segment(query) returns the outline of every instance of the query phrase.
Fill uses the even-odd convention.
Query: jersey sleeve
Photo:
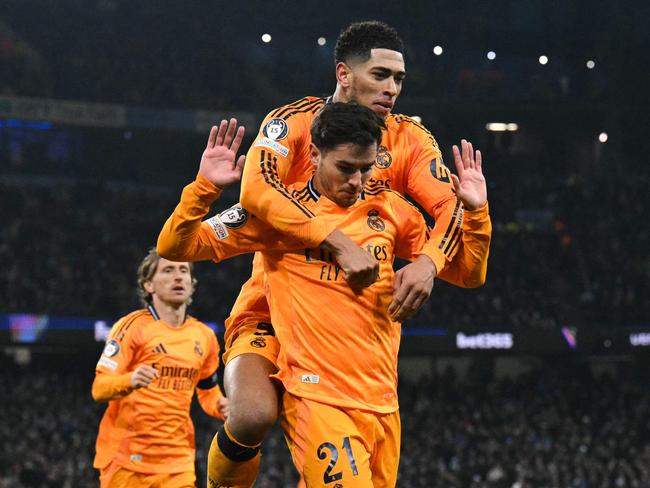
[[[473,211],[466,210],[463,225],[462,241],[458,251],[453,260],[438,274],[438,278],[460,287],[472,288],[481,286],[485,283],[487,272],[487,267],[492,228],[489,212],[488,203],[481,208]]]
[[[220,196],[220,190],[199,173],[196,180],[183,189],[181,200],[172,214],[165,223],[158,237],[157,251],[160,256],[175,261],[191,261],[212,260],[218,262],[236,255],[268,249],[301,247],[299,241],[283,240],[282,234],[244,210],[240,205],[236,205],[205,221],[201,221],[210,210],[210,205]]]
[[[132,314],[117,321],[110,332],[105,346],[96,367],[95,376],[92,387],[92,397],[99,402],[106,401],[128,395],[133,389],[131,385],[131,368],[135,349],[137,345],[137,340],[132,326],[138,318]]]
[[[196,388],[197,398],[202,409],[209,415],[224,420],[218,408],[218,402],[219,398],[223,397],[218,381],[219,355],[219,347],[216,338],[210,330],[208,338],[209,347],[200,372],[199,381]]]
[[[283,110],[279,109],[270,113],[264,120],[260,131],[247,154],[243,174],[240,199],[242,206],[277,230],[298,240],[311,247],[319,246],[335,228],[322,217],[316,215],[289,192],[285,184],[286,178],[290,171],[310,172],[309,160],[310,128],[313,112],[323,104],[322,99],[308,99],[295,103],[293,108],[289,106]]]
[[[454,194],[449,171],[442,161],[442,157],[437,143],[429,131],[414,121],[410,133],[412,153],[406,183],[406,191],[427,213],[435,219],[435,225],[430,231],[429,237],[421,252],[431,258],[439,274],[453,257],[457,250],[461,235],[463,212],[459,201]]]
[[[393,210],[396,214],[398,226],[398,233],[396,237],[395,250],[395,255],[403,259],[412,261],[420,255],[427,238],[427,225],[422,215],[412,204],[396,193],[391,193]]]

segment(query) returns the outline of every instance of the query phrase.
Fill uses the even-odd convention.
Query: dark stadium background
[[[405,39],[408,77],[396,111],[421,118],[436,137],[451,167],[451,146],[465,136],[483,151],[494,230],[487,284],[478,290],[457,290],[438,282],[425,309],[404,327],[400,387],[403,433],[399,487],[650,487],[650,431],[648,377],[650,338],[649,113],[650,3],[637,0],[624,2],[543,0],[360,2],[185,2],[105,0],[5,0],[0,3],[0,335],[0,391],[0,487],[85,487],[99,484],[91,466],[97,426],[103,407],[93,404],[89,390],[104,331],[118,317],[137,307],[134,270],[175,204],[183,186],[195,175],[209,124],[234,114],[248,127],[248,142],[266,111],[305,95],[329,95],[333,90],[333,44],[340,29],[353,20],[378,19],[393,24]],[[250,259],[240,258],[222,265],[197,265],[199,284],[192,313],[218,330],[250,268]],[[263,468],[257,487],[295,487],[295,475],[279,432],[265,444]],[[196,411],[198,486],[204,484],[206,448],[218,424]],[[487,131],[492,122],[517,124],[517,131]],[[237,201],[236,187],[224,200]]]

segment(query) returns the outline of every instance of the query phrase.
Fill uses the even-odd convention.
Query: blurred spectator
[[[650,488],[650,424],[647,417],[650,400],[646,379],[624,371],[615,376],[595,376],[580,366],[545,362],[541,368],[514,379],[488,379],[458,378],[452,372],[414,382],[402,378],[399,383],[402,424],[402,450],[398,486],[404,488],[501,487],[505,488],[606,487]],[[0,448],[0,488],[31,487],[79,488],[97,486],[97,475],[91,468],[94,438],[102,409],[90,400],[91,375],[80,376],[79,372],[93,368],[73,368],[60,359],[48,359],[29,366],[18,367],[3,361],[0,387],[10,401],[0,404],[2,444]],[[256,486],[270,488],[294,488],[298,479],[280,433],[277,429],[267,440],[263,448],[265,461]],[[205,481],[205,458],[215,427],[214,422],[197,408],[192,414],[196,426],[198,487]]]

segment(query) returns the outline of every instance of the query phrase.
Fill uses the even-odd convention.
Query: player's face
[[[160,301],[175,306],[180,306],[187,302],[193,292],[191,271],[189,263],[185,262],[175,262],[160,258],[157,267],[156,271],[151,280],[144,284],[146,290],[154,296],[154,301]]]
[[[378,115],[383,118],[389,115],[402,88],[402,83],[406,75],[403,56],[400,52],[381,48],[371,49],[371,57],[363,63],[352,64],[350,68],[352,72],[350,97],[354,101],[371,109]]]
[[[341,207],[348,207],[354,204],[358,198],[365,184],[371,176],[377,154],[377,147],[376,142],[366,148],[350,143],[339,145],[332,149],[322,152],[312,144],[311,149],[312,162],[316,167],[314,179],[314,185],[319,192]]]

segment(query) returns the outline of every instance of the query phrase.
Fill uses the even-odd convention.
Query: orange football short
[[[281,416],[282,427],[295,465],[302,478],[301,484],[311,487],[338,488],[350,488],[395,487],[399,462],[401,428],[399,412],[383,414],[353,409],[341,408],[294,396],[287,392],[283,398],[283,408]]]

